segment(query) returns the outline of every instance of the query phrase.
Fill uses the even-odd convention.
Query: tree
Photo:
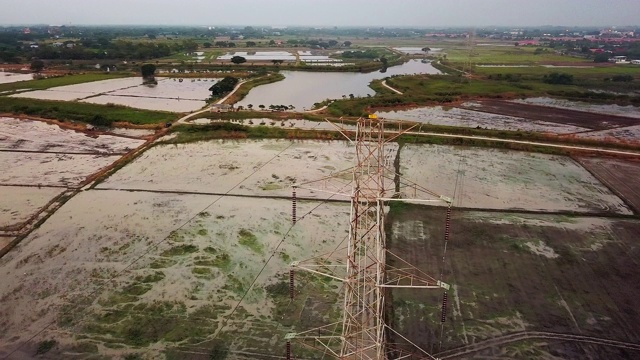
[[[283,60],[272,60],[272,62],[274,65],[278,65],[283,63]]]
[[[248,103],[247,108],[251,110],[253,108],[253,104],[249,104]]]
[[[276,45],[276,42],[274,40],[270,40],[269,43],[269,45],[274,46],[272,45]]]
[[[255,47],[257,45],[256,42],[252,41],[247,41],[246,44],[247,47]]]
[[[431,51],[431,48],[427,47],[425,47],[421,49],[423,52],[427,52]]]
[[[38,73],[44,69],[44,62],[41,60],[35,59],[37,60],[33,60],[30,65],[30,68],[33,72]]]
[[[632,75],[628,75],[628,74],[626,75],[614,75],[611,79],[612,81],[617,82],[632,82],[634,79]]]
[[[559,85],[568,85],[573,83],[573,79],[574,79],[573,75],[565,73],[563,73],[553,72],[553,73],[546,75],[544,75],[543,80],[543,82],[550,84]]]
[[[246,62],[246,58],[245,58],[241,56],[234,56],[231,58],[231,62],[235,64],[241,64]]]
[[[609,54],[605,53],[600,53],[594,56],[594,62],[599,63],[604,63],[608,62],[609,58]]]
[[[227,346],[223,344],[218,342],[219,343],[214,344],[209,354],[209,360],[226,360],[228,356],[229,352],[229,350]]]
[[[350,47],[352,44],[352,42],[350,41],[344,41],[343,46],[346,47]]]
[[[329,46],[332,47],[336,46],[338,43],[338,41],[334,40],[329,40],[328,43]]]
[[[212,43],[208,42],[204,42],[203,45],[205,48],[210,48],[212,47]]]
[[[265,105],[261,104],[260,103],[259,107],[262,111],[263,110],[265,109]]]
[[[149,63],[141,66],[141,72],[144,84],[157,84],[157,82],[154,75],[155,75],[156,67],[154,64],[149,64]]]
[[[211,86],[208,90],[212,92],[211,97],[216,98],[221,97],[233,90],[239,81],[236,77],[225,77],[220,81]]]

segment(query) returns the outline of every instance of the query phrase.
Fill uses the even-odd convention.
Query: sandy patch
[[[537,255],[543,256],[547,258],[554,259],[560,256],[555,252],[553,248],[549,247],[548,245],[541,241],[537,242],[539,243],[527,242],[523,244],[528,247],[529,251]]]
[[[550,211],[606,212],[622,214],[631,214],[630,210],[623,202],[583,168],[567,157],[510,151],[441,146],[425,146],[407,145],[401,149],[401,171],[404,176],[441,195],[453,197],[456,190],[456,180],[461,163],[464,174],[463,182],[458,184],[458,190],[463,192],[456,194],[455,204],[464,207],[498,209],[516,209]]]
[[[0,117],[0,149],[61,152],[89,152],[112,153],[124,153],[134,149],[141,145],[145,141],[108,135],[101,135],[93,137],[88,136],[84,133],[63,129],[56,125],[52,125],[44,122]]]

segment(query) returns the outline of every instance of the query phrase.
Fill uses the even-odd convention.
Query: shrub
[[[574,79],[573,75],[565,73],[563,73],[553,72],[553,73],[546,75],[544,75],[543,80],[543,82],[550,84],[559,85],[568,85],[572,84]]]
[[[53,340],[46,340],[41,342],[40,342],[36,351],[36,355],[44,354],[50,351],[57,343],[57,341]]]
[[[612,77],[611,80],[615,82],[630,82],[634,80],[633,76],[629,75],[616,75]]]

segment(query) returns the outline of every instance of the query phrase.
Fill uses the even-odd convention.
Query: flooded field
[[[9,72],[0,71],[0,84],[17,82],[22,81],[32,80],[33,78],[32,74],[11,73]]]
[[[636,125],[638,126],[633,126],[617,128],[608,130],[597,131],[593,131],[576,134],[578,137],[594,139],[601,139],[606,140],[613,139],[619,141],[629,142],[634,143],[640,143],[640,125]]]
[[[514,209],[542,211],[554,211],[591,212],[615,214],[632,214],[631,210],[615,195],[577,163],[568,157],[511,151],[429,145],[422,146],[408,145],[402,148],[400,154],[401,173],[406,177],[439,194],[456,198],[455,204],[460,207],[491,209]],[[460,181],[455,181],[459,171],[465,175]],[[454,194],[458,182],[459,194]]]
[[[425,107],[407,110],[403,110],[386,112],[375,112],[379,116],[388,119],[403,120],[419,122],[427,124],[477,128],[478,127],[490,129],[518,131],[529,131],[560,134],[584,131],[588,129],[575,126],[552,123],[542,121],[476,111],[458,108],[447,108],[440,106],[433,107]],[[469,108],[473,108],[473,103],[467,103],[463,105]]]
[[[332,252],[344,245],[348,233],[349,202],[323,202],[329,194],[299,190],[298,196],[318,199],[297,202],[298,223],[293,227],[290,185],[328,176],[353,165],[353,146],[337,141],[245,140],[240,141],[221,140],[178,145],[157,145],[92,189],[82,191],[65,204],[0,261],[0,300],[4,304],[0,312],[0,355],[5,355],[49,323],[54,324],[15,353],[19,357],[29,357],[43,340],[54,339],[58,344],[50,356],[63,359],[68,354],[119,357],[134,353],[152,357],[184,358],[195,348],[210,349],[221,341],[235,351],[276,354],[284,353],[285,333],[296,332],[340,320],[340,284],[296,271],[295,300],[289,301],[288,266],[292,261],[309,259],[329,252],[334,261],[345,254]],[[438,146],[404,146],[399,153],[396,145],[389,147],[389,164],[399,155],[400,171],[408,178],[443,195],[451,197],[457,181],[461,199],[454,204],[465,207],[588,212],[623,214],[631,213],[621,201],[581,167],[567,158],[518,152]],[[529,230],[548,221],[567,231],[584,227],[594,235],[586,246],[608,246],[610,240],[598,237],[612,228],[607,221],[547,220],[524,214],[521,221],[501,213],[487,221],[485,213],[471,213],[468,220],[455,219],[456,228],[478,241],[498,231],[461,230],[478,222],[500,228],[507,219]],[[417,226],[424,219],[419,211],[411,211],[404,225],[397,221],[388,222],[396,246],[402,247],[404,239],[422,235],[421,241],[439,238],[429,224],[445,225],[436,220]],[[527,256],[540,257],[557,254],[562,261],[569,256],[559,244],[559,233],[550,232],[552,238],[518,235],[518,251]],[[429,298],[421,300],[421,315],[414,315],[411,300],[393,297],[398,319],[421,319],[438,313],[427,306]],[[332,191],[350,192],[349,171],[333,183],[315,183],[314,187]],[[44,170],[40,177],[55,176],[56,168],[47,168],[53,160],[37,165],[26,160],[25,168]],[[450,279],[465,301],[474,301],[467,282]],[[26,209],[21,213],[0,216],[0,221],[14,222],[39,204],[32,202],[16,209]],[[413,248],[404,251],[412,260],[429,258]],[[465,330],[481,339],[479,321]],[[445,346],[456,346],[460,339],[451,335]],[[296,356],[314,358],[299,347]],[[465,173],[463,180],[456,181],[457,171]],[[480,251],[478,258],[493,258]],[[63,168],[83,168],[74,164]],[[516,230],[505,235],[516,237]],[[0,202],[0,210],[9,207]],[[21,170],[11,164],[7,168]]]
[[[0,196],[0,230],[10,230],[18,227],[36,212],[47,204],[52,199],[62,193],[65,189],[57,188],[45,188],[14,186],[0,186],[0,192],[3,196]],[[0,244],[0,250],[4,246]]]
[[[138,97],[107,95],[101,95],[96,97],[92,97],[81,101],[96,104],[114,104],[127,106],[142,109],[176,112],[181,113],[194,111],[203,108],[206,104],[205,100],[200,101],[192,100],[168,99],[162,98]]]
[[[321,130],[335,130],[336,127],[326,122],[322,122],[299,119],[276,120],[268,118],[255,118],[253,119],[245,119],[237,121],[243,125],[253,127],[260,126],[264,126],[266,125],[276,127],[282,127],[288,129]],[[204,118],[197,119],[191,120],[187,122],[200,125],[218,122],[228,122],[228,120],[224,120]],[[332,122],[337,125],[342,129],[350,130],[354,130],[357,128],[353,125],[336,122]]]
[[[499,100],[480,100],[472,103],[467,103],[460,106],[469,110],[482,111],[489,113],[518,117],[538,121],[549,122],[553,123],[597,130],[604,130],[622,127],[640,125],[640,117],[636,117],[606,114],[556,107],[529,104],[522,102]]]
[[[282,196],[291,197],[291,184],[305,182],[322,178],[334,173],[351,167],[354,154],[353,148],[345,142],[337,141],[298,141],[294,142],[287,140],[220,140],[182,145],[164,145],[154,147],[99,185],[100,189],[140,189],[170,191],[184,191],[202,193],[221,193],[228,190],[230,195]],[[299,190],[299,197],[326,198],[326,194]],[[250,176],[249,180],[234,188],[233,185]],[[349,180],[352,174],[348,172],[343,176]],[[349,191],[350,187],[345,187],[344,191]]]
[[[629,105],[629,106],[612,105],[594,104],[567,100],[542,97],[537,98],[531,98],[519,100],[514,100],[514,102],[526,104],[546,106],[563,109],[574,110],[604,114],[623,116],[627,117],[640,118],[640,108]]]
[[[5,279],[0,286],[4,308],[0,312],[0,321],[4,324],[0,333],[0,354],[4,354],[45,324],[53,320],[55,325],[23,350],[29,354],[41,339],[53,337],[61,344],[62,351],[74,351],[79,335],[100,346],[95,351],[107,356],[120,356],[150,344],[157,344],[143,350],[147,354],[162,354],[164,349],[204,342],[218,336],[236,351],[277,352],[284,350],[284,333],[304,330],[305,326],[327,323],[337,318],[336,285],[301,275],[297,299],[289,302],[287,269],[290,261],[310,258],[335,249],[345,237],[348,226],[348,205],[333,204],[316,207],[316,203],[300,203],[300,214],[313,210],[313,216],[307,217],[290,230],[290,200],[261,199],[91,190],[75,197],[1,261],[0,276]],[[120,273],[124,266],[142,256],[129,271]],[[159,321],[164,325],[151,332],[145,330]],[[91,291],[108,284],[97,296],[91,296]],[[263,271],[262,266],[272,254],[276,255]],[[77,304],[83,305],[72,312],[66,312]],[[250,291],[253,278],[262,272]],[[315,300],[307,295],[314,291]]]
[[[153,110],[179,112],[187,112],[197,110],[205,106],[205,101],[210,95],[209,89],[218,79],[186,79],[181,82],[177,79],[158,78],[158,86],[146,86],[141,83],[141,78],[131,77],[132,78],[113,79],[73,85],[57,87],[46,90],[33,91],[10,95],[15,97],[67,101],[77,101],[101,104],[106,104],[110,103],[144,109]]]
[[[316,102],[320,102],[326,99],[338,99],[351,94],[362,97],[376,93],[368,86],[371,81],[394,75],[423,73],[432,74],[441,73],[429,63],[425,64],[418,60],[412,60],[404,64],[388,68],[386,74],[378,71],[370,73],[351,73],[280,71],[286,78],[282,81],[257,87],[251,90],[245,99],[237,104],[244,106],[251,104],[255,106],[261,104],[265,105],[276,104],[294,105],[299,110],[311,109]]]
[[[443,49],[439,48],[434,48],[430,47],[430,50],[426,52],[422,51],[423,47],[395,47],[394,50],[400,51],[406,54],[413,55],[418,55],[431,53],[435,52],[439,52]]]
[[[17,157],[15,153],[7,152],[0,152],[0,169],[10,169],[0,173],[0,185],[26,184],[30,185],[74,187],[83,182],[87,177],[117,160],[121,156],[97,155],[85,155],[38,153],[22,153]]]
[[[74,153],[97,153],[104,154],[125,153],[138,147],[145,141],[109,135],[99,135],[89,136],[85,133],[63,129],[58,126],[39,121],[26,120],[0,117],[0,149],[5,150]]]

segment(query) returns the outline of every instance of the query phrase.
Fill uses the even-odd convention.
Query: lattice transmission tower
[[[397,255],[390,252],[386,245],[384,221],[385,217],[385,208],[391,201],[420,202],[443,202],[450,205],[452,200],[423,188],[415,183],[405,180],[393,169],[395,153],[386,145],[411,128],[404,129],[402,124],[398,123],[398,130],[385,131],[385,121],[372,116],[358,120],[355,131],[332,124],[355,145],[355,166],[350,170],[352,174],[351,193],[343,194],[326,186],[328,178],[293,186],[294,199],[293,204],[295,223],[296,189],[305,189],[349,197],[351,201],[349,237],[346,247],[339,250],[338,257],[343,262],[335,262],[335,251],[330,262],[322,256],[293,263],[290,275],[291,297],[293,293],[294,272],[297,268],[344,282],[344,300],[342,321],[299,333],[287,335],[287,358],[291,359],[291,340],[296,339],[320,344],[323,351],[338,359],[396,359],[404,357],[387,344],[387,335],[391,332],[407,341],[411,342],[386,324],[385,317],[385,293],[390,288],[448,289],[449,285],[422,272]],[[415,196],[418,192],[428,194],[430,199],[408,199],[402,188],[411,190]],[[417,349],[426,358],[434,358],[423,349]],[[326,184],[322,189],[311,187],[319,183]],[[393,258],[393,263],[400,266],[389,266],[387,259]]]

